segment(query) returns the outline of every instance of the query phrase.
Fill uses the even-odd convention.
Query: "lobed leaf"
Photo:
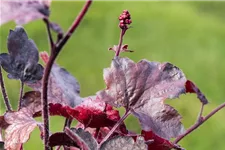
[[[41,124],[37,122],[32,118],[32,114],[31,113],[28,109],[24,108],[23,108],[16,112],[7,112],[4,116],[5,121],[9,124],[5,131],[5,149],[12,150],[20,149],[23,143],[24,143],[28,140],[31,133],[34,129],[34,128],[38,126],[41,130],[43,128]]]
[[[34,20],[39,19],[46,17],[48,17],[50,13],[49,8],[51,1],[51,0],[9,0],[1,0],[0,11],[0,16],[1,20],[0,21],[0,25],[1,25],[10,21],[13,20],[17,23],[16,24],[22,25]]]
[[[146,60],[142,60],[136,64],[131,60],[127,58],[123,58],[115,57],[113,60],[110,68],[104,69],[104,79],[106,83],[107,88],[104,90],[98,92],[97,94],[100,98],[108,103],[113,106],[118,107],[122,106],[131,111],[135,116],[139,118],[143,130],[148,131],[152,131],[159,136],[167,139],[178,136],[184,132],[184,128],[180,121],[181,117],[175,109],[170,106],[163,103],[164,100],[168,98],[177,98],[180,94],[185,93],[185,85],[186,79],[182,71],[178,68],[170,63],[166,63],[150,62]]]
[[[29,39],[23,27],[17,26],[14,30],[10,30],[10,32],[8,37],[8,41],[7,45],[9,54],[5,53],[0,54],[0,64],[3,68],[8,74],[9,79],[19,79],[24,82],[33,82],[37,81],[41,79],[43,75],[43,67],[39,64],[38,63],[39,58],[38,54],[38,50],[33,40]]]
[[[100,150],[121,150],[119,149],[124,150],[147,150],[147,145],[145,143],[144,138],[140,136],[136,138],[136,142],[132,137],[122,136],[118,136],[114,137],[110,139],[109,139],[101,145]]]

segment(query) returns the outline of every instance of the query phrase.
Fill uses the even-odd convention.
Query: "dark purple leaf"
[[[100,150],[123,150],[121,149],[128,150],[147,150],[147,144],[146,146],[144,138],[140,136],[136,138],[136,142],[132,137],[124,136],[115,136],[117,137],[112,137],[114,138],[109,139],[101,145]]]
[[[196,93],[198,98],[204,105],[209,103],[208,102],[208,101],[204,94],[200,91],[200,90],[192,81],[188,80],[187,79],[186,86],[186,92],[192,93]]]
[[[74,129],[65,128],[65,132],[71,139],[72,140],[77,143],[78,146],[83,150],[97,150],[97,146],[98,146],[96,141],[89,132],[85,131],[82,129],[81,128],[77,129],[73,128]]]
[[[41,130],[43,128],[41,124],[37,122],[32,118],[32,114],[28,109],[24,108],[23,108],[16,112],[7,112],[4,116],[5,121],[9,124],[5,131],[5,149],[13,150],[20,149],[21,145],[27,141],[28,140],[31,133],[34,129],[34,128],[38,126]]]
[[[4,70],[8,73],[8,77],[12,79],[20,79],[21,81],[28,82],[34,82],[41,79],[43,74],[43,67],[39,64],[38,63],[39,58],[38,54],[38,50],[33,40],[28,39],[28,37],[25,31],[22,27],[17,26],[14,31],[12,30],[11,29],[8,38],[8,50],[9,54],[4,53],[0,54],[0,63]]]
[[[0,141],[0,150],[4,150],[4,142],[2,141]]]
[[[185,85],[186,79],[182,71],[178,68],[169,63],[150,62],[146,60],[142,60],[136,64],[131,60],[127,58],[123,58],[115,57],[112,62],[111,67],[104,70],[104,79],[106,83],[107,87],[106,89],[97,93],[100,97],[100,98],[113,106],[118,107],[122,106],[131,111],[135,116],[139,118],[143,130],[148,131],[152,131],[159,136],[167,139],[178,136],[184,132],[184,128],[180,121],[181,117],[174,108],[170,106],[163,103],[165,99],[170,98],[177,98],[180,94],[185,93]]]
[[[63,68],[60,68],[58,65],[54,64],[51,71],[49,79],[48,91],[48,95],[49,103],[59,103],[65,106],[68,105],[72,107],[73,107],[80,104],[83,100],[79,95],[80,91],[80,87],[79,84],[76,79]],[[36,91],[42,92],[42,82],[41,80],[34,83],[25,83]],[[46,52],[42,52],[41,55],[41,57],[46,64],[48,61],[48,55]]]
[[[5,121],[4,116],[0,116],[0,129],[5,129],[10,125]]]
[[[49,137],[49,146],[51,147],[63,145],[65,146],[69,146],[78,147],[78,146],[66,133],[62,132],[58,132],[53,134]]]
[[[17,23],[16,24],[22,25],[34,20],[46,17],[48,17],[50,13],[49,11],[49,7],[51,2],[51,0],[1,0],[0,11],[0,16],[1,20],[0,21],[0,25],[1,25],[8,22],[9,21],[13,20]]]

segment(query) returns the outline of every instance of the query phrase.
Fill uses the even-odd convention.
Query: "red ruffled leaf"
[[[185,85],[186,89],[186,92],[189,93],[196,93],[198,98],[203,104],[207,104],[208,102],[207,98],[205,96],[200,90],[192,81],[188,80],[187,80]]]
[[[118,107],[122,106],[129,110],[137,117],[138,117],[144,131],[152,131],[158,135],[167,139],[181,135],[184,131],[184,128],[180,121],[181,117],[175,109],[170,106],[163,103],[164,100],[168,98],[177,98],[180,94],[185,93],[185,85],[186,79],[182,71],[178,68],[170,63],[166,63],[150,62],[146,60],[142,60],[136,64],[131,60],[127,58],[123,58],[115,57],[112,62],[110,68],[104,69],[104,79],[106,83],[107,88],[97,93],[100,98],[108,103],[113,106]]]
[[[172,143],[171,142],[156,135],[151,131],[146,131],[142,130],[142,133],[141,133],[143,137],[144,137],[146,141],[150,140],[154,140],[153,141],[152,143],[148,145],[148,149],[151,150],[169,150],[173,148],[174,147]]]
[[[58,115],[63,116],[67,118],[73,119],[74,118],[76,119],[87,127],[97,128],[104,127],[112,127],[120,118],[119,111],[115,110],[114,110],[112,106],[106,104],[97,97],[93,95],[93,97],[84,98],[84,102],[77,106],[73,108],[69,106],[65,106],[60,103],[50,103],[49,105],[49,109],[50,115]],[[40,92],[36,91],[31,91],[24,94],[21,107],[27,109],[32,113],[34,117],[40,116],[41,114],[41,96]],[[126,128],[124,124],[121,124],[119,128],[119,129],[122,133],[126,133],[127,132]]]
[[[97,128],[102,127],[112,127],[120,118],[119,113],[117,110],[113,110],[112,107],[108,106],[97,97],[88,97],[90,98],[86,98],[84,102],[77,106],[73,108],[72,108],[68,106],[63,106],[60,104],[49,104],[49,108],[51,115],[60,115],[69,118],[76,118],[76,119],[87,127]]]
[[[13,20],[17,23],[16,24],[22,25],[34,20],[43,18],[49,16],[49,8],[51,1],[52,0],[1,0],[0,11],[1,9],[0,18],[0,25],[1,25],[9,21]]]

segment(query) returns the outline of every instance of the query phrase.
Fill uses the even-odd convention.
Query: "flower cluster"
[[[119,27],[122,29],[128,29],[128,25],[130,25],[132,23],[131,16],[128,10],[124,10],[123,12],[119,17],[120,22],[119,23]]]

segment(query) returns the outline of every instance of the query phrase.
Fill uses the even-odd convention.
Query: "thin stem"
[[[57,52],[60,51],[65,44],[71,36],[72,34],[78,26],[88,10],[88,9],[90,6],[92,2],[92,0],[87,0],[81,11],[78,16],[74,21],[72,25],[69,29],[64,37],[56,46],[56,50]]]
[[[20,93],[19,100],[18,111],[20,109],[22,104],[22,100],[24,88],[24,82],[22,81],[20,81],[21,85],[20,83]]]
[[[205,104],[204,103],[200,103],[202,104],[200,110],[198,117],[197,122],[201,122],[201,121],[203,118],[203,112]]]
[[[50,24],[48,18],[44,18],[43,21],[45,22],[47,30],[49,42],[51,47],[51,50],[54,49],[55,45],[53,40],[50,28]]]
[[[121,29],[119,43],[118,48],[116,52],[115,56],[119,56],[121,48],[123,41],[123,37],[127,29]]]
[[[55,149],[57,150],[60,150],[61,146],[59,146]]]
[[[72,121],[72,119],[70,119],[66,118],[65,121],[64,125],[63,130],[64,131],[66,127],[70,128]]]
[[[11,111],[12,109],[10,102],[8,98],[8,95],[7,95],[4,83],[4,81],[2,73],[1,66],[0,67],[0,79],[1,89],[4,100],[5,105],[8,111]]]
[[[118,127],[120,124],[121,126],[121,124],[130,114],[130,110],[127,110],[125,113],[120,119],[109,132],[109,133],[104,137],[99,146],[101,146],[106,140],[107,142],[107,140],[114,132]]]
[[[42,111],[44,123],[44,140],[45,150],[49,150],[50,149],[48,145],[49,133],[49,117],[48,102],[48,98],[47,100],[48,94],[48,81],[51,70],[52,67],[55,60],[62,48],[68,40],[72,34],[78,26],[86,13],[92,1],[93,0],[88,0],[82,9],[79,15],[75,21],[74,21],[66,35],[57,46],[51,46],[51,53],[44,72],[42,88],[42,104],[43,108]],[[54,44],[51,39],[51,34],[52,33],[48,32],[49,33],[50,45]],[[47,27],[48,31],[50,31],[49,27],[49,23],[47,23]]]
[[[57,39],[56,43],[60,43],[58,42],[63,38],[63,34],[62,33],[58,33],[57,38]]]
[[[96,128],[96,132],[95,132],[94,136],[97,142],[98,140],[98,139],[100,131],[100,127],[98,128]]]
[[[205,117],[201,117],[203,118],[199,121],[198,121],[188,129],[187,130],[186,132],[175,139],[173,143],[176,144],[185,137],[189,134],[196,129],[206,121],[220,110],[225,107],[225,103],[222,104],[213,110],[207,115]]]
[[[51,70],[53,64],[55,59],[55,55],[51,54],[49,58],[49,60],[46,66],[44,73],[42,88],[42,104],[43,108],[42,111],[44,123],[44,138],[45,150],[49,150],[48,142],[49,134],[49,117],[48,102],[48,98],[47,100],[48,94],[47,96],[48,88],[48,81]]]
[[[75,142],[79,145],[77,146],[80,146],[80,149],[84,150],[88,150],[89,148],[86,142],[80,140],[77,136],[72,130],[67,127],[65,129],[65,133]]]

